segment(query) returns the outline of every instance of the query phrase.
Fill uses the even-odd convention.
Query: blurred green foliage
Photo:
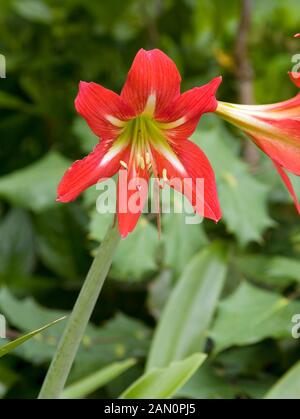
[[[83,157],[98,140],[75,113],[73,104],[79,80],[96,81],[116,91],[120,91],[133,57],[139,48],[161,48],[175,60],[182,74],[184,90],[222,74],[224,80],[217,97],[233,102],[238,100],[237,84],[233,53],[240,16],[241,0],[216,0],[64,0],[0,0],[0,53],[6,55],[7,79],[0,79],[0,312],[6,315],[9,324],[8,337],[13,338],[38,328],[68,313],[71,309],[91,261],[94,248],[102,239],[111,217],[98,215],[95,210],[96,191],[92,188],[74,203],[64,205],[55,203],[56,185],[70,161]],[[137,364],[94,393],[91,397],[117,397],[142,374],[149,353],[148,364],[165,364],[204,351],[209,355],[204,365],[179,391],[178,396],[194,398],[256,398],[288,395],[291,387],[300,381],[299,365],[287,373],[300,357],[300,342],[291,337],[292,315],[300,312],[300,226],[299,219],[288,195],[269,161],[263,156],[254,171],[243,159],[244,137],[212,116],[204,116],[193,138],[204,149],[215,168],[224,220],[217,225],[209,221],[199,225],[186,225],[181,214],[163,215],[162,238],[158,239],[154,220],[144,217],[133,234],[120,244],[101,298],[85,336],[70,378],[71,383],[115,363],[134,357]],[[290,98],[296,91],[286,74],[291,68],[291,57],[299,51],[299,43],[290,36],[299,31],[299,0],[253,0],[252,28],[249,39],[250,57],[253,66],[255,99],[259,104]],[[14,353],[0,359],[0,396],[10,398],[35,398],[63,327],[63,321],[18,348]],[[284,380],[271,391],[271,386],[284,376]],[[167,337],[173,341],[172,352]],[[220,260],[220,247],[224,254]],[[172,377],[172,367],[167,373]]]

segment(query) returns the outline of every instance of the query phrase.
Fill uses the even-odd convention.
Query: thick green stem
[[[109,229],[99,249],[91,266],[67,324],[58,346],[39,395],[39,399],[55,399],[59,397],[65,385],[81,341],[107,275],[112,261],[115,250],[120,239],[120,235],[116,226]]]

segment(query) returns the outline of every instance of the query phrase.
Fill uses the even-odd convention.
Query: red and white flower
[[[146,51],[141,49],[136,56],[120,95],[95,83],[81,82],[75,104],[77,110],[86,120],[90,127],[100,140],[91,154],[73,164],[64,175],[58,187],[58,202],[68,202],[74,200],[82,191],[101,180],[112,176],[125,167],[128,173],[128,184],[136,178],[135,188],[129,188],[126,192],[127,200],[133,194],[139,193],[138,179],[148,180],[152,174],[172,186],[172,178],[182,179],[190,178],[196,183],[196,179],[204,179],[204,191],[203,216],[217,221],[222,217],[218,199],[214,172],[205,154],[192,142],[187,139],[194,131],[203,113],[216,111],[217,105],[215,94],[222,78],[218,77],[207,84],[180,94],[181,77],[173,61],[159,50]],[[117,203],[117,209],[120,234],[125,238],[134,228],[142,211],[120,211]],[[197,196],[197,187],[187,195],[194,207]],[[143,203],[147,198],[147,194],[140,190],[140,199]]]
[[[292,196],[296,205],[298,211],[300,214],[300,205],[298,201],[287,172],[300,176],[300,93],[292,99],[275,104],[258,106],[252,105],[240,105],[222,102],[218,102],[216,113],[231,123],[240,128],[253,140],[255,144],[271,158],[275,166]]]

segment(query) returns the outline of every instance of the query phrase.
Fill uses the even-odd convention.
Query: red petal
[[[163,111],[180,93],[180,86],[181,78],[176,66],[172,60],[160,50],[156,49],[148,51],[142,49],[137,53],[130,70],[126,82],[121,93],[121,98],[133,108],[137,114],[142,113],[146,106],[149,97],[153,96],[155,103],[155,115]]]
[[[300,72],[290,72],[288,73],[291,80],[296,86],[300,88]]]
[[[300,38],[300,33],[298,33],[293,36],[296,38]]]
[[[149,176],[146,170],[140,170],[136,171],[135,167],[132,164],[127,171],[122,169],[119,173],[118,186],[117,211],[119,230],[121,237],[125,238],[128,234],[134,230],[148,197],[148,184]],[[128,155],[125,159],[125,163],[129,160]]]
[[[212,219],[217,222],[222,216],[218,198],[215,176],[208,159],[200,148],[189,140],[185,139],[173,146],[173,148],[185,169],[186,174],[184,175],[178,170],[161,154],[154,150],[153,151],[153,156],[156,162],[156,166],[159,177],[163,177],[163,169],[167,169],[167,176],[171,181],[173,177],[179,179],[190,178],[192,181],[192,191],[185,194],[195,208],[196,203],[203,200],[202,196],[197,195],[196,179],[204,179],[204,213],[202,213],[196,209],[196,212],[205,217]],[[174,188],[181,191],[184,185],[179,188],[174,187]],[[173,186],[171,182],[170,186]]]
[[[122,121],[127,120],[133,117],[134,113],[130,106],[124,103],[120,96],[110,90],[106,89],[100,85],[95,83],[80,82],[79,88],[79,92],[76,98],[75,103],[76,110],[85,118],[90,127],[97,136],[106,139],[114,139],[118,134],[121,129],[117,126],[112,124],[106,117],[112,117]]]
[[[217,107],[217,101],[215,97],[216,92],[222,80],[222,77],[217,77],[204,86],[194,88],[184,93],[178,98],[166,109],[164,113],[159,115],[159,121],[171,126],[173,121],[178,121],[179,125],[174,128],[168,129],[168,137],[176,139],[176,137],[180,137],[187,138],[193,133],[202,115],[202,114],[215,111]]]
[[[272,139],[251,135],[249,134],[258,147],[266,153],[270,158],[289,171],[295,174],[300,176],[300,141],[291,141],[283,142],[282,140]]]
[[[286,186],[288,190],[293,198],[296,208],[299,214],[300,214],[300,204],[293,187],[292,183],[287,174],[284,170],[282,166],[273,161],[274,164],[278,172]]]
[[[101,162],[109,149],[109,143],[102,142],[95,147],[95,150],[82,160],[77,160],[65,173],[58,187],[57,194],[57,201],[62,202],[68,202],[76,199],[79,194],[92,185],[97,183],[102,178],[107,178],[113,176],[118,170],[120,166],[120,159],[122,159],[122,154],[120,153],[111,158],[109,161],[107,159],[102,165]]]

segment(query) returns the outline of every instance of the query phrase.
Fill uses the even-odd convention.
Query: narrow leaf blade
[[[62,317],[46,325],[27,334],[20,337],[19,338],[0,347],[0,358],[7,354],[19,346],[43,331],[54,325],[59,322],[65,319],[65,317]]]
[[[187,266],[184,272],[175,287],[164,310],[156,330],[150,351],[147,364],[147,371],[156,367],[163,367],[168,365],[173,361],[182,359],[202,349],[205,341],[207,331],[219,299],[225,280],[227,268],[227,251],[223,244],[216,242],[202,251],[196,256],[192,260]]]
[[[111,381],[120,375],[136,363],[136,359],[129,359],[122,362],[113,363],[106,367],[101,369],[95,373],[88,376],[67,387],[63,392],[60,398],[65,399],[77,399],[82,398],[90,394]]]
[[[206,355],[201,353],[197,353],[181,361],[174,362],[164,368],[158,368],[147,372],[131,385],[120,397],[122,399],[167,399],[173,396],[189,379],[197,370],[206,358]]]

